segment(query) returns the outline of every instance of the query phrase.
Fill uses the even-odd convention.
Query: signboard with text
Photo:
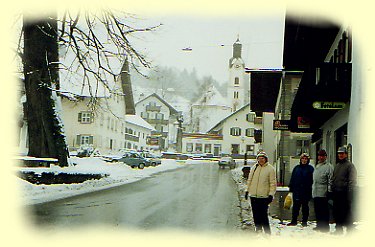
[[[290,130],[290,120],[274,120],[273,123],[273,130]]]
[[[325,110],[334,110],[343,109],[345,107],[345,103],[343,102],[339,102],[321,101],[317,101],[313,102],[313,107],[314,109]]]
[[[306,129],[310,128],[310,120],[308,118],[299,116],[297,119],[297,125],[299,129]]]

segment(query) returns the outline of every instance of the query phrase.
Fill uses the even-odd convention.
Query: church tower
[[[227,90],[227,96],[229,105],[232,109],[232,112],[234,112],[241,108],[245,103],[245,65],[243,61],[241,55],[242,45],[240,42],[238,37],[236,41],[233,45],[233,55],[231,59],[230,57],[229,64],[229,82]]]

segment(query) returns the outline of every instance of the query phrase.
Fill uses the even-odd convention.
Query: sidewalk
[[[315,214],[312,199],[309,204],[310,208],[308,227],[302,227],[300,223],[296,226],[286,226],[291,220],[292,213],[291,209],[287,210],[283,209],[284,199],[288,192],[288,187],[278,187],[273,201],[270,205],[269,212],[269,216],[272,236],[278,236],[298,238],[306,238],[313,239],[319,237],[325,237],[340,238],[344,235],[336,235],[330,234],[335,231],[335,224],[330,224],[330,233],[323,233],[312,230],[316,225],[315,218]],[[242,172],[240,168],[232,169],[232,176],[237,186],[240,204],[240,215],[242,223],[242,229],[251,232],[255,232],[251,208],[249,200],[245,200],[244,196],[246,185],[246,181],[242,176]],[[360,222],[356,222],[356,229],[360,231],[362,223]],[[301,212],[298,219],[301,220]]]

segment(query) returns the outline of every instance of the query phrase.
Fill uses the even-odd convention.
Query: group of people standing
[[[333,217],[336,224],[336,234],[342,233],[345,226],[348,232],[353,229],[352,205],[353,199],[353,192],[356,185],[357,172],[353,164],[348,159],[348,153],[346,147],[340,147],[337,152],[338,160],[337,164],[334,166],[327,161],[327,154],[325,150],[320,150],[317,155],[317,164],[314,166],[310,164],[310,158],[308,154],[304,153],[300,156],[300,162],[293,169],[289,185],[289,190],[292,194],[293,200],[292,219],[288,226],[295,226],[301,209],[302,209],[302,226],[307,226],[309,215],[309,203],[312,198],[317,223],[314,230],[324,232],[329,232],[330,213],[330,209],[329,201],[333,200]],[[268,234],[271,234],[268,216],[268,206],[272,201],[275,194],[277,185],[276,178],[276,173],[274,167],[268,163],[268,158],[266,152],[260,152],[257,156],[257,163],[250,170],[247,182],[247,188],[245,192],[246,201],[249,196],[252,209],[255,227],[257,232],[263,231]]]

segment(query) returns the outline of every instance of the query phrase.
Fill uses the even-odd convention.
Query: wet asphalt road
[[[123,227],[129,229],[148,229],[152,230],[173,229],[196,231],[237,231],[240,227],[240,211],[237,190],[229,169],[219,169],[216,163],[187,164],[178,169],[157,174],[152,177],[118,187],[106,190],[52,202],[30,206],[28,208],[31,219],[37,226],[51,229],[65,227],[71,228],[84,226],[103,225],[111,227]]]

